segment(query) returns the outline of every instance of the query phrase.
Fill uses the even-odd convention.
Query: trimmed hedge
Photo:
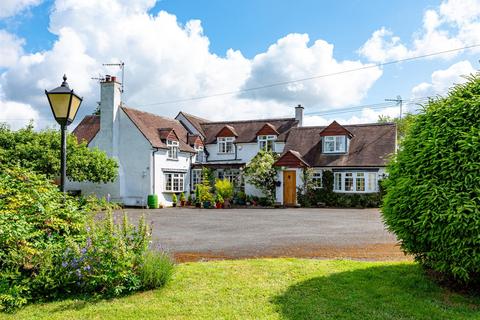
[[[404,251],[414,256],[417,261],[427,268],[441,273],[446,277],[459,283],[468,284],[479,281],[480,269],[480,110],[480,76],[470,76],[467,83],[455,86],[446,97],[432,100],[416,118],[403,141],[396,157],[388,167],[389,177],[385,180],[386,194],[382,207],[383,217],[390,231],[396,234]]]

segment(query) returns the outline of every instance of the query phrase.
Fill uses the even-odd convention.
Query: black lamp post
[[[67,126],[73,122],[80,106],[82,99],[69,88],[66,75],[64,75],[62,85],[50,91],[45,90],[51,109],[56,121],[60,124],[61,128],[61,173],[60,190],[65,193],[66,167],[66,138]]]

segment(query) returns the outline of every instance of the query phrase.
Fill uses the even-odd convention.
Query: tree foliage
[[[49,179],[60,175],[60,153],[61,141],[60,132],[55,130],[49,129],[36,132],[31,124],[27,127],[16,131],[11,130],[5,125],[0,125],[0,163],[4,168],[18,165],[46,175]],[[73,181],[111,182],[115,180],[118,166],[114,159],[108,158],[104,152],[98,149],[89,149],[85,143],[79,144],[74,136],[70,134],[67,138],[67,176]]]
[[[378,119],[378,123],[387,123],[391,122],[396,123],[398,140],[401,142],[406,135],[409,129],[413,123],[415,119],[416,115],[415,114],[407,113],[401,118],[397,117],[393,117],[382,115],[380,115]]]
[[[277,159],[277,155],[270,151],[260,150],[258,154],[245,166],[244,171],[244,176],[248,179],[248,183],[250,183],[260,190],[261,190],[271,203],[275,202],[275,196],[277,169],[273,165]]]
[[[469,283],[480,275],[480,230],[480,76],[470,76],[467,83],[454,87],[445,98],[432,99],[421,113],[417,115],[402,143],[402,147],[387,168],[389,175],[384,184],[386,192],[382,209],[384,219],[389,229],[396,234],[404,251],[412,255],[423,265],[458,281]]]

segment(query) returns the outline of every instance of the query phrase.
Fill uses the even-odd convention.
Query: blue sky
[[[140,107],[152,103],[186,98],[238,89],[321,74],[347,68],[344,61],[354,61],[362,64],[384,62],[476,43],[475,34],[464,35],[466,30],[475,29],[479,23],[479,12],[473,12],[480,6],[477,0],[413,1],[298,1],[248,0],[241,1],[199,0],[165,0],[154,3],[148,0],[136,2],[132,1],[108,0],[113,5],[119,5],[118,23],[131,28],[148,41],[135,46],[143,49],[136,55],[131,52],[122,54],[122,43],[135,43],[135,33],[128,36],[110,33],[112,47],[118,48],[110,56],[91,45],[89,41],[108,29],[101,17],[101,7],[96,14],[94,4],[79,8],[74,1],[55,1],[25,0],[37,2],[11,12],[10,16],[0,17],[0,29],[23,43],[17,58],[7,63],[0,63],[0,71],[3,75],[0,94],[3,104],[16,103],[27,105],[39,113],[39,117],[48,117],[39,105],[41,98],[34,95],[25,98],[15,92],[14,72],[31,72],[36,85],[53,83],[55,47],[71,47],[66,36],[62,37],[59,30],[65,27],[72,31],[68,35],[86,52],[80,57],[72,55],[72,64],[84,64],[92,76],[109,71],[101,68],[101,63],[126,59],[127,74],[131,87],[127,87],[126,101],[148,111],[175,115],[179,108],[199,112],[204,116],[243,117],[222,104],[240,105],[251,102],[269,104],[258,116],[283,115],[296,100],[306,105],[306,112],[317,112],[359,105],[378,103],[401,94],[406,99],[423,95],[442,94],[452,84],[459,81],[460,74],[478,69],[478,55],[471,51],[461,52],[447,59],[441,57],[402,63],[380,68],[377,74],[365,74],[365,86],[360,79],[354,80],[330,78],[328,95],[322,91],[322,84],[265,93],[261,92],[234,101],[214,100],[197,105],[187,103],[162,107]],[[189,68],[197,70],[188,76],[189,69],[173,64],[174,58],[159,59],[148,57],[147,51],[156,52],[191,50],[199,38],[188,33],[188,25],[190,20],[199,20],[202,30],[198,33],[203,41],[209,41],[207,52],[199,43],[200,61]],[[333,46],[332,60],[340,64],[335,68],[319,63],[302,64],[305,56],[298,56],[299,66],[295,66],[295,49],[303,41],[287,37],[293,34],[308,34],[309,40],[303,51],[314,58],[329,44]],[[92,111],[98,90],[90,83],[78,86],[89,95],[84,104],[84,114]],[[142,79],[156,72],[173,72],[170,79],[158,79],[154,87],[141,88]],[[50,62],[36,61],[30,70],[20,63],[22,56],[31,57],[36,54],[45,56]],[[164,34],[176,32],[187,33],[186,44],[175,48],[177,43]],[[276,43],[284,38],[287,43],[278,56],[267,50]],[[154,25],[160,29],[146,37],[138,25],[142,23]],[[217,77],[209,75],[212,65],[219,62],[223,75]],[[348,121],[362,112],[358,111],[336,116]],[[226,53],[230,48],[241,53],[241,58],[233,59]],[[141,73],[140,66],[145,63],[160,66]],[[169,17],[176,17],[178,27],[165,26]],[[285,76],[282,70],[291,65],[295,75]],[[191,80],[201,83],[187,90],[183,87]],[[165,44],[148,44],[149,40],[158,38],[159,43],[166,36]],[[382,29],[387,30],[374,42],[374,33]],[[314,50],[315,40],[325,41],[325,45]],[[368,50],[360,51],[370,39],[373,45]],[[190,79],[174,85],[175,79],[184,77]],[[226,86],[224,82],[231,78],[234,85]],[[327,120],[311,118],[313,124]],[[106,15],[115,21],[115,15],[105,11]],[[68,61],[63,61],[64,69],[69,69]],[[350,91],[353,98],[343,100]],[[162,11],[168,13],[168,17],[158,15]],[[228,68],[235,70],[235,74],[228,74]],[[222,61],[213,61],[216,55]],[[289,57],[282,60],[281,53]],[[172,94],[162,93],[162,88]],[[284,67],[281,61],[289,61]],[[191,52],[194,61],[196,52]],[[38,74],[38,69],[46,74]],[[341,92],[335,96],[334,90]]]

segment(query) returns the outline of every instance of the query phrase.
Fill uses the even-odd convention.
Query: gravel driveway
[[[405,259],[396,245],[396,237],[386,231],[377,209],[306,209],[302,208],[282,209],[213,209],[207,210],[188,208],[170,208],[158,210],[125,209],[131,219],[136,221],[143,213],[148,222],[153,222],[153,237],[154,245],[170,251],[180,260],[197,260],[203,258],[226,258],[275,256],[355,258],[362,259]]]

